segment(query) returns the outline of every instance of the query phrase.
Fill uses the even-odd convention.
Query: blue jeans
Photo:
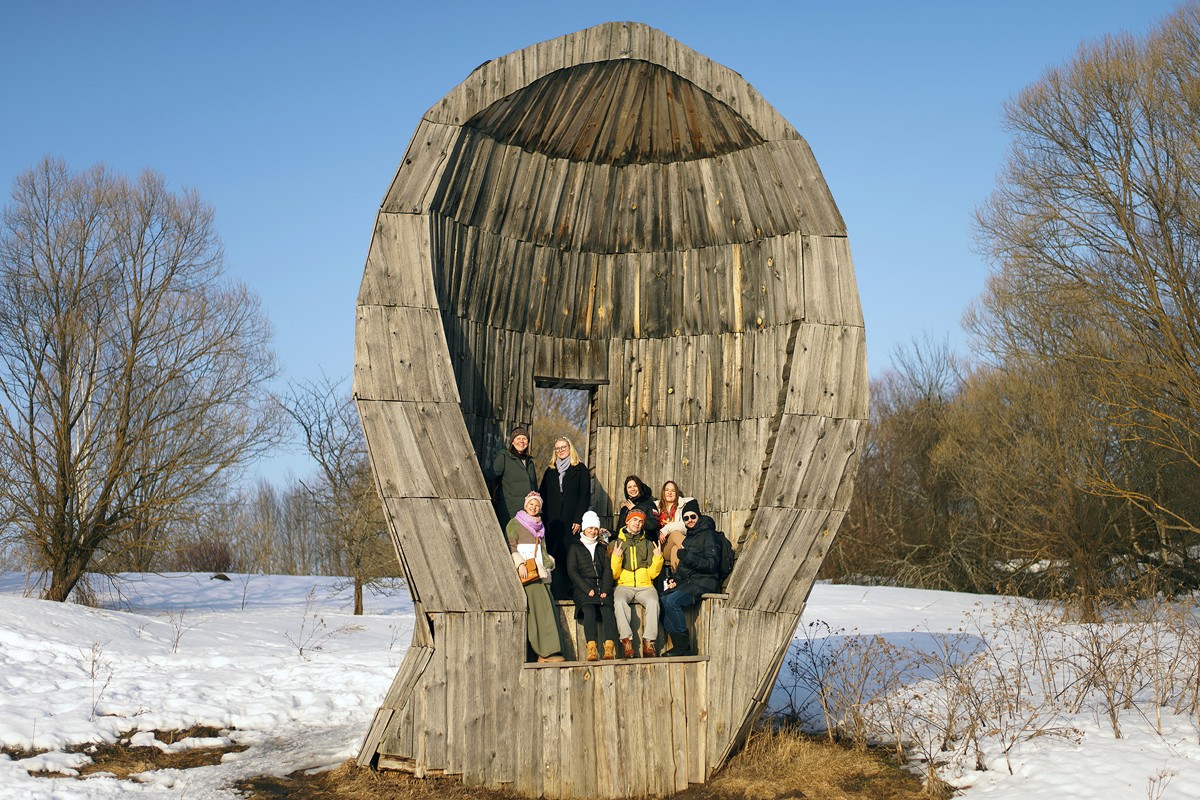
[[[687,630],[683,609],[695,604],[695,597],[689,593],[674,590],[662,596],[661,605],[664,627],[668,633],[679,633]]]

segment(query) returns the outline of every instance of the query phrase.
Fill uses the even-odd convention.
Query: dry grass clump
[[[439,777],[415,778],[405,773],[376,771],[359,767],[354,761],[347,761],[336,769],[312,775],[296,772],[284,778],[264,776],[241,782],[235,787],[250,800],[279,800],[302,797],[308,800],[519,800],[521,796],[509,791],[464,786],[458,778]]]
[[[917,776],[895,765],[877,751],[837,744],[807,736],[789,728],[774,729],[767,727],[756,731],[741,752],[707,786],[696,786],[677,796],[689,800],[782,800],[788,798],[805,798],[809,800],[904,800],[929,797]]]
[[[789,798],[823,800],[930,800],[918,777],[898,767],[877,752],[816,740],[791,730],[763,728],[755,733],[742,751],[708,785],[694,786],[674,796],[678,800],[785,800]],[[296,772],[285,778],[263,777],[250,780],[236,786],[251,800],[277,800],[300,797],[312,800],[514,800],[520,796],[511,791],[464,786],[457,778],[433,777],[418,780],[404,773],[382,772],[360,768],[351,761],[329,772],[311,775]]]

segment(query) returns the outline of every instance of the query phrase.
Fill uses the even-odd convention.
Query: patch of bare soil
[[[120,779],[128,779],[138,773],[162,769],[184,769],[219,764],[224,753],[245,751],[248,746],[231,744],[214,747],[200,747],[174,752],[165,752],[154,746],[129,746],[130,737],[139,731],[129,731],[115,743],[92,743],[73,746],[67,752],[84,754],[91,758],[91,762],[79,768],[80,778],[97,773],[109,773]],[[194,726],[181,730],[153,731],[156,739],[166,744],[174,744],[187,738],[219,738],[223,732],[210,726]],[[25,750],[18,748],[3,748],[2,752],[17,760],[41,754],[45,750]],[[58,773],[34,773],[51,777],[64,777]]]
[[[756,732],[740,753],[708,784],[694,786],[674,796],[678,800],[896,800],[930,800],[918,777],[896,765],[880,752],[853,749],[785,730],[764,729]],[[263,777],[250,780],[236,786],[251,800],[281,800],[286,797],[317,800],[514,800],[520,796],[512,792],[465,786],[456,778],[440,777],[417,779],[403,773],[375,771],[358,767],[351,761],[334,770],[314,775],[295,773],[285,778]]]

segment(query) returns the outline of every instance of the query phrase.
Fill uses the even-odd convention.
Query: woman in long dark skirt
[[[589,508],[591,500],[591,476],[587,466],[581,461],[573,444],[565,436],[555,439],[552,459],[541,480],[540,492],[545,504],[543,515],[546,527],[546,547],[551,556],[560,560],[565,558],[570,543],[577,539],[582,528],[582,517]],[[571,582],[563,569],[553,573],[550,589],[556,600],[571,599]]]

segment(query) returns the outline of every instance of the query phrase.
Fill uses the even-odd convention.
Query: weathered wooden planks
[[[530,243],[566,251],[612,254],[710,248],[798,233],[824,239],[845,237],[845,225],[803,141],[768,142],[712,159],[660,164],[636,164],[619,167],[562,159],[499,142],[479,132],[467,132],[461,141],[456,163],[445,169],[435,211],[459,223],[516,242]],[[575,213],[565,213],[559,205],[521,203],[520,198],[543,195],[545,176],[554,176],[550,194],[577,204]],[[684,187],[680,214],[670,214],[672,187]]]
[[[762,139],[737,113],[688,80],[660,65],[629,59],[585,63],[552,72],[482,110],[466,123],[465,127],[478,129],[500,142],[560,158],[599,164],[664,163],[710,157],[736,151],[761,143]],[[623,110],[613,106],[623,96],[634,96],[640,99]],[[643,147],[629,148],[627,136],[644,137]],[[627,124],[628,116],[641,123],[635,128]]]
[[[602,24],[569,36],[540,43],[510,56],[486,62],[424,115],[428,120],[458,127],[493,104],[554,71],[581,64],[612,59],[639,59],[663,66],[699,87],[739,113],[766,139],[798,139],[795,129],[735,72],[704,57],[658,30],[633,22],[613,22]]]
[[[418,608],[419,636],[368,732],[359,760],[422,775],[446,772],[474,785],[510,786],[527,795],[547,798],[655,796],[707,779],[737,745],[764,704],[815,575],[846,507],[867,410],[864,330],[843,221],[808,145],[743,79],[648,26],[613,22],[487,62],[427,113],[386,194],[367,259],[357,321],[355,390],[391,534]],[[588,440],[596,511],[611,514],[626,474],[637,473],[655,486],[674,478],[733,539],[740,555],[725,595],[706,597],[694,620],[699,659],[525,666],[524,594],[516,583],[481,473],[514,424],[532,424],[537,383],[593,389]],[[567,655],[578,657],[582,641],[573,619],[566,617]]]

